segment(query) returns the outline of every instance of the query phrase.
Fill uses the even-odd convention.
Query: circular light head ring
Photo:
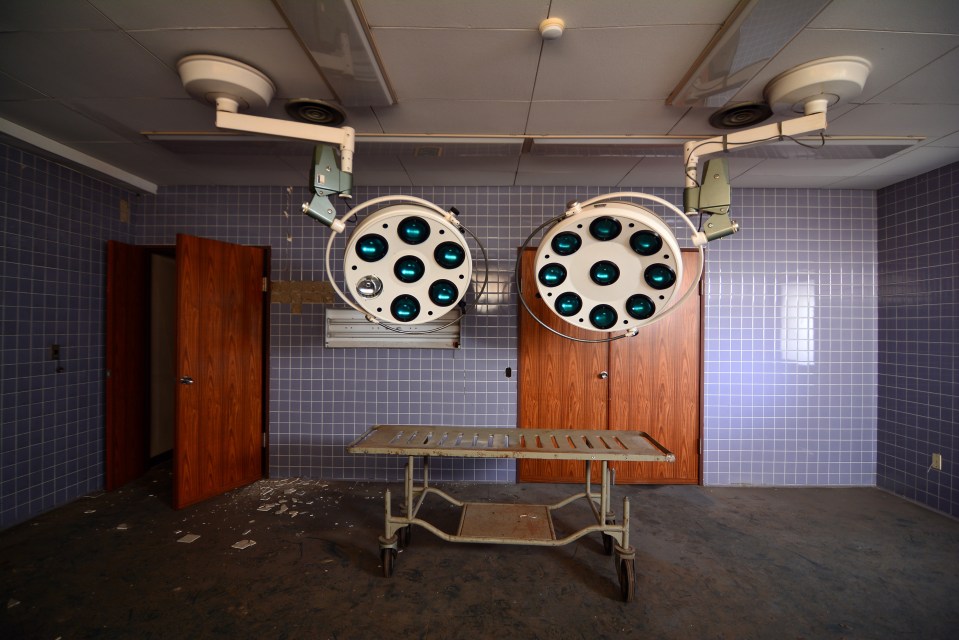
[[[550,309],[566,322],[583,329],[606,332],[624,332],[653,321],[668,305],[682,283],[682,262],[679,244],[668,226],[649,209],[626,202],[606,202],[589,205],[558,222],[544,237],[534,257],[537,291]],[[557,273],[566,275],[562,278],[555,277]]]
[[[343,258],[345,282],[354,302],[367,314],[387,324],[414,325],[438,319],[448,313],[464,297],[472,279],[472,257],[461,229],[435,209],[417,204],[398,204],[381,209],[369,215],[358,224],[348,240]],[[382,284],[375,295],[371,295],[370,281]]]

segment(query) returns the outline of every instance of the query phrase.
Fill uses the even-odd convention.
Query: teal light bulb
[[[603,216],[593,220],[589,227],[589,231],[594,238],[601,241],[607,241],[615,239],[621,233],[622,227],[621,223],[615,218],[607,216]]]
[[[676,280],[676,274],[669,266],[657,263],[648,267],[644,273],[644,278],[647,284],[654,289],[659,290],[667,289],[675,284]]]
[[[611,306],[605,304],[601,304],[594,307],[589,314],[589,319],[592,325],[598,329],[603,330],[609,329],[617,323],[618,316],[616,312]]]
[[[645,320],[649,318],[654,314],[656,310],[654,302],[647,296],[642,294],[634,294],[629,297],[626,302],[626,309],[628,314],[633,318],[639,320]]]
[[[561,232],[554,237],[551,242],[551,247],[556,254],[562,256],[569,256],[576,252],[582,245],[582,239],[578,234],[571,232]]]
[[[399,258],[394,265],[394,275],[402,282],[408,284],[416,282],[422,278],[425,272],[425,266],[422,260],[415,256],[410,255]]]
[[[451,281],[443,279],[433,282],[430,286],[428,293],[430,300],[438,306],[445,307],[450,306],[456,302],[459,296],[456,286]]]
[[[616,282],[620,275],[620,271],[617,265],[610,261],[603,260],[596,263],[590,268],[590,277],[593,282],[601,286],[607,286]]]
[[[639,230],[630,237],[630,247],[638,254],[644,256],[650,256],[654,255],[660,251],[663,245],[663,240],[658,234],[650,230]]]
[[[427,222],[421,218],[413,216],[404,219],[400,222],[397,228],[397,233],[401,240],[411,245],[416,245],[425,241],[430,236],[430,228]]]
[[[554,307],[557,313],[564,317],[569,317],[575,315],[581,310],[583,303],[580,296],[572,292],[564,292],[557,297]]]
[[[540,283],[547,287],[554,287],[561,284],[566,280],[567,272],[563,265],[555,263],[550,263],[541,268],[538,275]]]
[[[393,300],[390,307],[391,313],[394,318],[401,322],[409,322],[415,319],[420,313],[420,304],[414,296],[406,294],[402,294]]]
[[[458,267],[463,264],[466,254],[463,246],[454,242],[447,241],[439,244],[434,251],[434,260],[442,267],[446,269],[453,269]]]
[[[385,238],[377,234],[368,234],[361,237],[357,242],[355,246],[355,251],[359,258],[366,262],[375,262],[383,258],[386,254],[389,248],[388,243]]]

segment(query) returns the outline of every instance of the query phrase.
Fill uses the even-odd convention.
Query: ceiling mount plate
[[[275,86],[267,76],[258,70],[242,62],[219,56],[207,54],[199,54],[183,57],[176,65],[186,92],[199,100],[216,104],[218,110],[236,112],[240,109],[264,109],[271,101],[275,92]]]
[[[767,84],[764,91],[764,99],[775,112],[792,112],[809,114],[824,112],[828,106],[857,97],[861,94],[871,69],[871,63],[864,58],[853,56],[837,56],[809,62],[780,74]]]

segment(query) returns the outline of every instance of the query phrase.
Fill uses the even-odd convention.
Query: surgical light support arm
[[[819,112],[773,124],[756,127],[737,132],[700,141],[689,141],[684,144],[685,172],[684,208],[687,213],[701,212],[709,214],[704,233],[694,236],[694,243],[698,245],[735,233],[740,226],[729,218],[730,187],[725,159],[716,159],[708,161],[704,172],[705,176],[701,187],[696,179],[698,163],[701,156],[722,152],[728,152],[738,148],[825,130],[827,125],[825,112]]]
[[[303,208],[304,213],[325,224],[338,233],[344,231],[343,223],[335,219],[335,210],[329,199],[330,195],[337,194],[345,198],[351,198],[355,130],[350,127],[329,127],[236,113],[228,110],[217,110],[216,126],[222,128],[323,143],[316,148],[314,156],[314,167],[311,173],[311,183],[315,194],[310,203],[304,203]],[[333,150],[332,145],[339,148],[339,163]]]

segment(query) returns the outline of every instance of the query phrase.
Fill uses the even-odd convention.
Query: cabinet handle
[[[598,374],[598,378],[604,380],[608,378],[608,372],[606,371],[602,371]]]
[[[179,379],[179,383],[186,385],[191,385],[195,382],[193,378],[189,376],[184,376]]]

